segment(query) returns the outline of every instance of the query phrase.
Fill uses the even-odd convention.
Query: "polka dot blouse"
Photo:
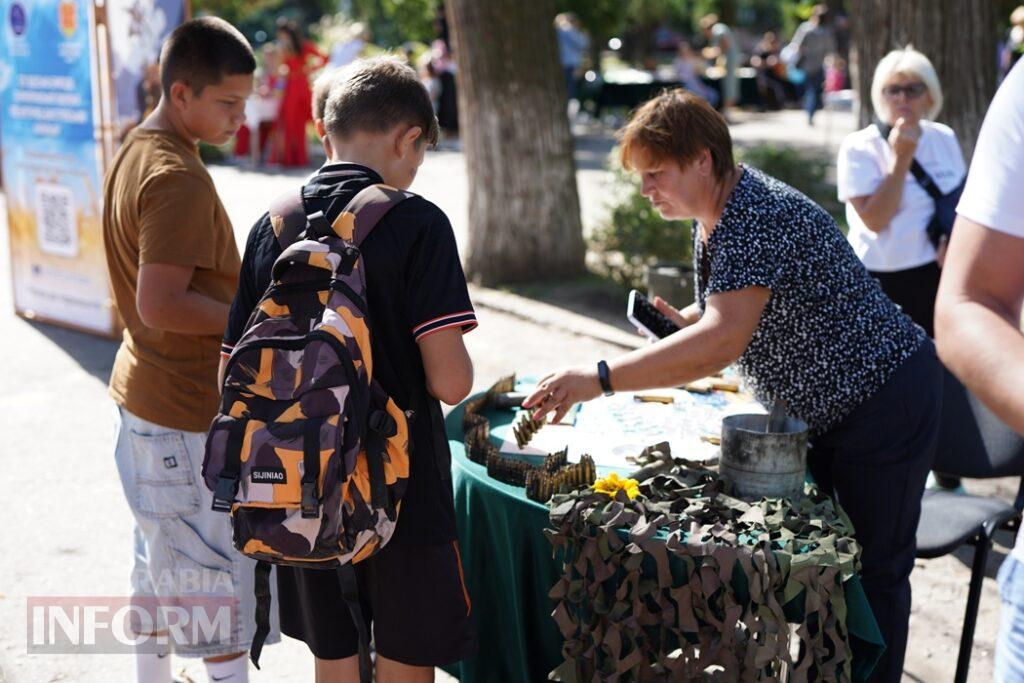
[[[890,301],[864,267],[829,214],[797,190],[746,165],[705,247],[699,228],[694,230],[694,257],[698,301],[703,311],[708,295],[758,286],[772,291],[749,346],[737,362],[737,367],[758,400],[769,407],[776,397],[786,400],[790,414],[807,421],[812,435],[820,435],[835,426],[856,407],[879,390],[895,370],[917,350],[926,338],[924,332]]]

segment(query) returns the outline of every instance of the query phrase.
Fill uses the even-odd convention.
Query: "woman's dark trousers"
[[[886,650],[869,680],[897,683],[901,680],[911,603],[910,573],[915,563],[916,531],[920,515],[922,492],[935,455],[941,407],[941,370],[933,343],[929,340],[891,376],[885,385],[829,432],[812,439],[808,458],[811,473],[822,489],[833,493],[852,521],[862,552],[861,582],[886,643]]]

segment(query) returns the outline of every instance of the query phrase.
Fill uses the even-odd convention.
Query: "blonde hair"
[[[874,73],[871,89],[871,100],[876,115],[883,120],[888,120],[888,107],[882,91],[890,77],[896,74],[918,77],[924,83],[933,103],[924,117],[929,120],[934,120],[943,107],[943,94],[937,74],[930,60],[923,54],[909,45],[904,48],[891,51],[878,63]]]

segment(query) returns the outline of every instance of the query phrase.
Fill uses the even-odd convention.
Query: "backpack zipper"
[[[290,292],[335,290],[345,294],[365,318],[368,316],[367,307],[362,297],[343,281],[334,279],[313,283],[307,282],[286,284],[272,283],[269,287],[260,301],[266,300],[271,292]]]
[[[257,339],[235,349],[225,366],[224,377],[228,378],[235,364],[244,351],[260,348],[279,348],[291,350],[298,350],[304,348],[311,341],[320,340],[325,342],[334,349],[337,355],[342,362],[349,384],[358,395],[357,408],[357,430],[361,439],[364,434],[364,427],[368,410],[368,399],[364,395],[369,395],[369,387],[364,387],[359,380],[350,352],[343,343],[330,333],[320,330],[315,330],[305,335],[299,336]]]
[[[315,291],[321,291],[330,289],[331,285],[331,280],[321,280],[323,281],[292,283],[273,283],[268,287],[267,292],[263,298],[265,299],[267,294],[271,292]]]

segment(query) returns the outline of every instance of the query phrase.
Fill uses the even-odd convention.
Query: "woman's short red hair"
[[[631,171],[634,154],[653,161],[673,160],[681,166],[696,160],[704,148],[710,151],[714,176],[721,181],[735,169],[731,137],[725,119],[702,98],[691,92],[680,88],[666,91],[643,104],[635,111],[630,120],[618,133],[620,144],[620,160],[624,168]]]

